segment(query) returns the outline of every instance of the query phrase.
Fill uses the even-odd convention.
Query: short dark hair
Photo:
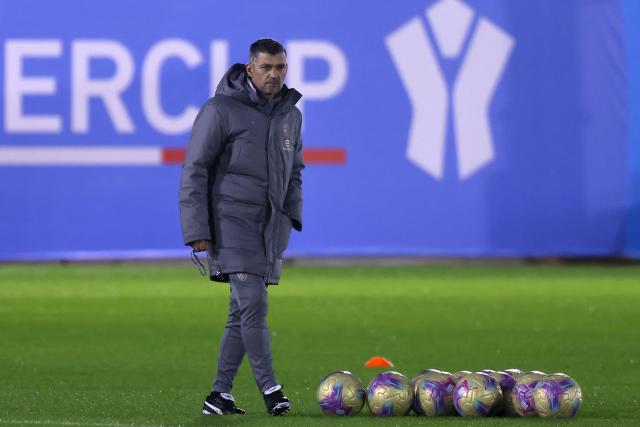
[[[257,57],[259,53],[267,53],[271,55],[275,55],[284,52],[286,56],[286,50],[282,44],[275,40],[271,39],[260,39],[252,43],[250,47],[250,61],[252,62]]]

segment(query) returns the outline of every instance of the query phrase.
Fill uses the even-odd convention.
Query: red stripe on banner
[[[342,164],[346,163],[346,150],[341,148],[308,148],[303,150],[304,160],[306,164]],[[164,148],[162,151],[162,163],[167,165],[180,164],[183,162],[186,150],[181,148]]]
[[[181,148],[163,148],[162,151],[162,164],[181,164],[183,161],[185,156],[186,150]]]
[[[342,164],[346,163],[346,150],[341,148],[308,148],[303,150],[305,164]]]

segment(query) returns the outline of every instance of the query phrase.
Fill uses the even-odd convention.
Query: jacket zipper
[[[267,199],[269,206],[271,210],[270,220],[273,221],[274,217],[274,211],[270,195],[270,182],[271,178],[270,167],[270,155],[271,127],[273,116],[269,115],[269,121],[268,132],[266,148],[267,152]],[[268,283],[271,277],[272,271],[272,266],[275,261],[271,259],[273,252],[272,248],[266,247],[268,246],[267,237],[266,233],[263,239],[265,244],[265,248],[267,257],[267,273],[266,282]],[[275,229],[276,225],[274,222],[273,229],[274,229],[273,236],[271,240],[272,245],[277,235]]]

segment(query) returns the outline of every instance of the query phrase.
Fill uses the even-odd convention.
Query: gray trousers
[[[227,394],[231,391],[234,378],[246,352],[250,363],[256,383],[262,392],[277,385],[272,364],[272,357],[270,337],[266,321],[268,307],[266,286],[263,277],[245,273],[230,274],[230,302],[228,319],[221,342],[218,357],[217,374],[211,390]]]

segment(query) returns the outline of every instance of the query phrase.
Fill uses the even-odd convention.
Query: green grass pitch
[[[0,266],[0,425],[122,426],[127,425],[257,425],[261,426],[456,425],[546,426],[640,425],[640,269],[636,266],[466,266],[303,268],[287,268],[280,287],[270,288],[269,318],[277,375],[293,405],[293,411],[284,418],[268,418],[245,358],[232,393],[248,413],[245,417],[205,417],[200,414],[202,399],[208,392],[215,368],[216,353],[228,306],[228,287],[201,279],[191,266],[143,265]],[[322,416],[315,401],[315,390],[322,375],[334,370],[353,370],[366,384],[379,370],[363,369],[364,361],[375,354],[394,361],[395,369],[411,377],[421,369],[468,370],[517,368],[569,373],[581,384],[585,401],[577,420],[428,418],[412,416],[378,420],[365,409],[356,417],[345,419]]]

